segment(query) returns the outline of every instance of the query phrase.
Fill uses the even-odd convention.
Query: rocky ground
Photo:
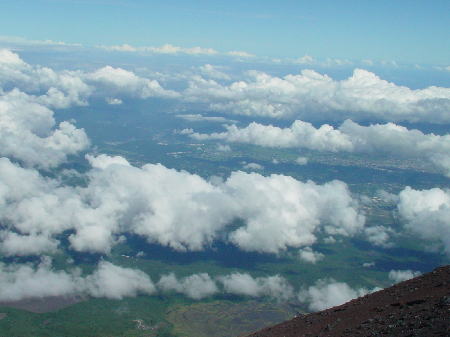
[[[300,337],[333,336],[337,337],[352,336],[384,336],[407,337],[450,336],[450,265],[436,269],[432,272],[351,301],[345,304],[319,312],[300,316],[275,326],[266,328],[247,337]]]

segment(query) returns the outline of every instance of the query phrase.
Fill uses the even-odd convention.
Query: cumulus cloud
[[[75,275],[69,274],[63,271],[55,271],[51,269],[51,260],[45,259],[36,269],[31,265],[17,265],[15,264],[7,265],[0,263],[0,300],[5,301],[14,301],[26,298],[53,296],[69,296],[78,292],[78,288]]]
[[[133,269],[116,266],[108,262],[100,262],[98,266],[90,276],[82,277],[79,270],[75,269],[70,272],[53,269],[50,258],[43,258],[41,263],[37,266],[30,264],[14,264],[6,265],[0,262],[0,301],[15,301],[30,298],[39,298],[51,296],[63,296],[86,295],[96,297],[104,297],[114,299],[120,299],[124,297],[135,296],[138,294],[154,294],[155,288],[149,277],[141,271]]]
[[[199,66],[200,73],[205,76],[215,79],[222,80],[230,80],[230,76],[220,70],[223,67],[215,66],[210,64],[206,64],[200,67]]]
[[[293,122],[290,127],[282,128],[270,125],[264,125],[254,122],[243,128],[239,128],[235,125],[225,125],[226,131],[212,134],[201,134],[186,129],[184,133],[197,140],[220,140],[230,142],[246,143],[269,147],[284,148],[304,148],[312,150],[338,152],[376,153],[393,155],[404,158],[410,157],[423,158],[431,162],[443,173],[450,175],[450,135],[425,134],[421,131],[404,127],[393,123],[381,124],[374,124],[367,126],[360,125],[350,120],[346,120],[338,128],[325,124],[317,128],[310,123],[297,120]]]
[[[296,164],[301,165],[306,165],[308,162],[309,161],[307,157],[300,157],[302,156],[298,157],[295,161]]]
[[[194,274],[190,276],[178,280],[174,273],[166,275],[162,276],[157,285],[159,289],[166,292],[169,291],[174,291],[185,295],[190,298],[197,300],[214,295],[219,291],[215,282],[207,273]]]
[[[353,289],[348,284],[341,282],[337,282],[332,279],[324,279],[316,281],[315,285],[302,289],[298,295],[299,302],[307,303],[310,311],[318,311],[343,304],[353,299],[369,293],[369,290],[363,288]],[[379,290],[377,288],[371,291]]]
[[[124,102],[120,99],[116,98],[111,98],[109,97],[105,99],[108,104],[113,105],[119,105],[123,103]]]
[[[379,225],[377,226],[366,227],[364,230],[364,233],[368,241],[375,245],[383,247],[389,247],[392,245],[389,241],[394,231],[392,228],[384,226]]]
[[[311,263],[314,264],[323,259],[324,258],[324,254],[317,252],[313,251],[311,247],[306,247],[304,248],[299,250],[298,255],[299,259],[305,262]]]
[[[293,297],[294,291],[291,285],[281,276],[277,275],[266,277],[260,277],[254,278],[250,275],[246,273],[235,273],[228,275],[219,277],[218,279],[220,283],[222,283],[225,293],[254,297],[270,297],[282,301],[286,301]]]
[[[0,248],[0,252],[6,256],[20,256],[39,255],[43,253],[52,253],[56,251],[59,243],[57,240],[53,239],[46,234],[37,234],[21,235],[10,231],[4,230],[0,232],[0,240],[1,244]]]
[[[171,274],[163,275],[157,285],[160,290],[164,292],[175,291],[195,300],[199,300],[219,293],[232,294],[241,296],[258,297],[269,297],[281,301],[286,301],[292,298],[294,294],[294,289],[284,278],[278,275],[254,278],[250,275],[246,273],[235,273],[227,275],[219,276],[214,280],[206,273],[195,274],[179,279],[172,272]]]
[[[254,278],[247,274],[234,273],[229,275],[219,276],[213,280],[207,273],[194,274],[181,278],[177,278],[174,273],[163,275],[155,285],[147,274],[140,270],[118,266],[106,261],[100,261],[94,270],[89,275],[82,275],[80,268],[74,268],[68,271],[54,269],[50,258],[44,256],[37,265],[31,263],[19,264],[8,264],[0,263],[0,301],[14,301],[32,298],[42,298],[52,296],[88,296],[100,298],[119,299],[141,295],[152,295],[171,292],[176,292],[195,300],[199,300],[222,293],[254,297],[267,297],[281,301],[286,301],[294,297],[294,289],[285,279],[278,275]]]
[[[330,151],[348,151],[352,149],[352,143],[348,136],[326,124],[317,129],[312,124],[297,120],[288,128],[284,129],[270,125],[264,125],[254,122],[250,123],[246,128],[240,128],[235,125],[225,125],[226,131],[221,133],[203,134],[192,132],[184,132],[194,139],[201,140],[208,140],[213,139],[224,140],[231,142],[247,143],[264,146],[281,148],[292,147],[301,147],[315,150]]]
[[[17,90],[14,90],[6,94],[0,94],[0,155],[10,157],[21,161],[28,166],[37,166],[43,168],[48,168],[57,166],[66,161],[68,155],[76,154],[88,148],[89,144],[88,138],[83,129],[77,129],[71,122],[62,122],[56,127],[53,115],[53,111],[40,104],[29,100],[27,95]]]
[[[364,225],[364,217],[344,182],[334,181],[319,186],[312,181],[300,182],[289,176],[277,175],[264,176],[256,173],[234,172],[225,181],[219,182],[208,181],[194,174],[166,168],[162,165],[147,164],[140,168],[130,165],[123,157],[99,156],[86,156],[93,169],[86,173],[87,185],[78,187],[66,186],[57,180],[45,178],[33,169],[22,168],[4,158],[0,160],[0,222],[10,224],[10,229],[20,235],[43,235],[49,238],[54,238],[65,230],[74,230],[69,239],[72,250],[107,253],[120,240],[123,233],[133,233],[146,238],[149,242],[161,244],[181,251],[203,249],[219,238],[224,239],[223,232],[228,232],[225,238],[240,248],[249,251],[277,253],[290,247],[308,246],[316,242],[316,232],[324,232],[330,235],[352,236],[360,232]],[[236,219],[241,219],[244,225],[229,232],[228,226]],[[51,240],[40,248],[46,252],[54,246]]]
[[[243,169],[247,170],[256,171],[262,170],[265,168],[261,165],[256,163],[246,163],[243,165]]]
[[[303,64],[311,64],[315,63],[315,59],[311,56],[309,55],[305,55],[303,56],[298,58],[294,60],[294,63]]]
[[[5,49],[0,49],[0,86],[4,91],[9,91],[15,88],[32,95],[29,99],[53,108],[65,108],[72,105],[87,105],[86,99],[92,92],[92,88],[82,80],[79,72],[73,71],[65,71],[57,72],[47,67],[35,66],[30,65],[23,61],[17,54]]]
[[[140,294],[152,294],[156,292],[156,288],[147,274],[139,270],[117,266],[109,262],[101,261],[96,270],[90,275],[86,277],[83,283],[86,292],[93,297],[102,297],[114,299],[121,299],[125,297],[134,297]]]
[[[248,79],[235,82],[228,85],[223,85],[211,80],[193,77],[188,88],[184,93],[186,100],[207,103],[209,109],[242,115],[307,119],[323,119],[340,120],[351,118],[355,120],[376,119],[391,121],[407,121],[446,122],[450,121],[448,111],[450,104],[450,89],[432,86],[427,88],[414,90],[404,86],[400,86],[382,79],[373,73],[362,69],[355,69],[353,73],[349,78],[339,81],[311,70],[302,70],[299,75],[287,75],[283,77],[275,77],[265,73],[256,71],[247,72]]]
[[[120,104],[122,96],[143,98],[154,97],[174,98],[180,96],[176,92],[162,88],[158,81],[141,77],[128,70],[106,66],[93,72],[63,70],[59,71],[37,65],[31,65],[23,61],[18,54],[6,49],[0,49],[0,87],[6,92],[16,88],[28,94],[28,100],[53,108],[65,108],[75,105],[87,105],[90,97],[94,95],[104,97],[109,104]]]
[[[131,96],[142,98],[155,97],[153,96],[173,98],[178,96],[177,92],[163,89],[158,82],[158,81],[140,77],[130,71],[120,68],[116,68],[109,66],[105,66],[92,73],[87,74],[84,76],[87,81],[96,85],[97,90],[101,89],[105,90],[105,93],[117,95],[122,94],[128,94]]]
[[[405,281],[421,275],[421,273],[417,271],[407,270],[391,270],[388,275],[389,279],[397,283]]]
[[[356,202],[351,196],[346,185],[338,181],[333,181],[322,185],[318,185],[311,181],[305,183],[298,181],[291,177],[280,175],[272,175],[265,177],[256,173],[245,174],[238,172],[233,174],[226,182],[226,186],[235,199],[242,203],[241,218],[246,219],[246,225],[239,228],[230,234],[230,240],[243,250],[276,253],[291,247],[311,246],[316,240],[315,232],[320,229],[329,234],[350,236],[356,234],[362,229],[364,222],[364,216],[359,212]]]
[[[397,206],[399,215],[403,222],[406,230],[422,239],[431,240],[441,245],[446,253],[450,255],[450,190],[446,189],[434,188],[427,190],[417,190],[407,187],[399,193],[399,200]]]

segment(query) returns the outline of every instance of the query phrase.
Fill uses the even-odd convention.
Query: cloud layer
[[[352,76],[344,80],[338,81],[312,70],[302,70],[299,75],[287,75],[283,77],[275,77],[265,73],[256,71],[247,72],[247,79],[223,85],[213,80],[207,80],[200,77],[194,77],[190,82],[189,87],[184,94],[188,100],[207,104],[211,110],[243,115],[282,118],[293,118],[307,120],[342,120],[350,118],[357,120],[373,119],[392,121],[404,121],[449,122],[450,88],[432,87],[415,90],[383,80],[373,73],[362,69],[355,69]]]
[[[415,235],[421,239],[430,240],[435,242],[442,247],[445,252],[450,256],[450,191],[446,189],[435,188],[427,190],[417,190],[407,187],[399,193],[397,207],[399,215],[405,224],[404,226],[406,230]]]
[[[226,181],[213,183],[188,172],[169,169],[161,165],[146,164],[141,168],[131,166],[124,158],[102,155],[95,157],[87,156],[92,168],[87,174],[88,182],[85,187],[74,187],[62,185],[59,181],[43,177],[34,170],[19,167],[5,158],[0,159],[0,211],[0,222],[10,224],[9,229],[5,228],[1,236],[3,252],[12,255],[38,252],[36,247],[22,247],[20,243],[25,243],[32,238],[39,238],[42,251],[52,251],[57,245],[54,236],[70,229],[75,232],[69,236],[70,247],[75,250],[107,253],[123,233],[133,233],[145,237],[148,241],[171,247],[177,250],[202,250],[227,233],[225,238],[243,250],[276,253],[291,247],[309,246],[316,241],[316,232],[323,231],[328,234],[351,236],[360,232],[364,225],[364,216],[360,213],[357,201],[353,199],[346,185],[338,180],[317,186],[313,181],[301,182],[289,176],[277,175],[263,176],[256,173],[233,172]],[[241,219],[244,225],[236,229],[226,230],[236,219]]]
[[[387,154],[402,158],[422,158],[433,163],[443,173],[450,175],[450,134],[442,136],[433,134],[425,134],[418,130],[411,130],[393,123],[381,124],[374,124],[367,126],[360,125],[350,120],[346,120],[338,128],[325,124],[317,128],[307,122],[296,120],[290,127],[282,128],[270,125],[264,125],[254,122],[250,123],[247,127],[240,128],[235,125],[225,125],[226,131],[218,133],[206,134],[199,134],[187,128],[181,132],[197,140],[220,140],[230,142],[246,143],[269,147],[282,148],[302,148],[319,151],[364,153],[371,154]]]
[[[120,68],[105,66],[92,72],[63,70],[59,71],[37,65],[30,65],[23,61],[17,54],[5,49],[0,49],[0,86],[6,93],[15,88],[27,94],[29,100],[51,108],[65,108],[76,105],[87,105],[90,96],[100,96],[110,102],[119,102],[121,98],[128,97],[143,98],[154,97],[175,98],[179,96],[176,92],[162,88],[157,80],[140,77],[131,71]]]
[[[220,277],[218,279],[222,284],[226,293],[254,297],[270,297],[282,301],[286,301],[292,298],[294,293],[293,287],[282,277],[278,275],[254,278],[250,275],[245,273],[234,273],[232,274]]]
[[[135,296],[138,294],[151,294],[155,293],[156,289],[149,277],[141,271],[133,269],[116,266],[108,262],[100,262],[95,271],[91,274],[85,277],[80,276],[80,271],[75,269],[71,272],[59,271],[54,270],[51,265],[51,260],[47,258],[43,258],[42,262],[36,267],[30,264],[10,265],[0,264],[0,301],[15,301],[28,298],[39,298],[51,296],[62,296],[85,295],[96,297],[103,297],[113,299],[121,299],[125,297]]]
[[[184,82],[178,92],[163,88],[157,80],[138,76],[130,70],[109,66],[105,66],[92,72],[67,70],[55,71],[47,67],[29,65],[16,54],[8,50],[0,49],[0,85],[6,92],[16,88],[33,96],[36,101],[52,108],[64,108],[73,105],[87,105],[89,97],[96,95],[102,97],[110,102],[118,102],[125,97],[135,97],[139,98],[158,97],[177,99],[186,107],[191,103],[200,103],[206,105],[207,110],[241,115],[310,120],[325,120],[340,121],[350,118],[354,120],[378,120],[396,122],[400,121],[445,123],[450,121],[448,112],[450,107],[450,89],[436,86],[415,90],[389,82],[366,70],[356,68],[349,78],[342,80],[337,80],[312,70],[302,70],[300,74],[290,74],[283,77],[278,77],[257,71],[247,71],[240,80],[229,83],[232,77],[219,66],[208,64],[198,67],[195,72],[189,71],[188,75],[172,74],[162,74],[164,78],[180,79]],[[134,51],[145,50],[156,53],[203,55],[212,55],[218,53],[212,49],[196,48],[185,48],[168,45],[161,47],[137,48],[125,45],[108,48],[121,51]],[[249,56],[244,53],[234,52],[228,54],[242,57]]]
[[[121,267],[102,260],[89,275],[82,275],[80,270],[76,268],[68,271],[54,269],[50,258],[44,256],[38,265],[29,264],[0,264],[0,301],[15,301],[32,298],[41,298],[53,296],[88,296],[102,298],[119,299],[144,295],[166,294],[172,292],[176,292],[194,300],[199,300],[220,294],[229,294],[255,298],[266,297],[280,302],[284,302],[298,298],[300,302],[308,304],[310,310],[320,310],[343,303],[349,300],[367,293],[365,289],[354,290],[345,283],[337,282],[333,280],[319,280],[316,284],[297,293],[289,282],[279,275],[260,277],[255,278],[246,273],[234,273],[226,275],[220,275],[213,278],[207,273],[193,274],[179,279],[173,273],[162,275],[156,285],[149,276],[140,270]]]
[[[395,282],[396,283],[402,282],[413,278],[419,276],[421,273],[417,271],[407,270],[391,270],[388,275],[389,279]]]
[[[332,279],[322,279],[317,281],[315,285],[305,288],[299,292],[298,297],[299,301],[307,304],[310,311],[320,311],[335,306],[343,304],[355,298],[362,296],[366,294],[381,289],[375,289],[371,291],[364,288],[353,289],[347,284],[342,282],[338,282]]]
[[[280,301],[286,301],[294,297],[294,289],[286,280],[278,275],[254,278],[248,274],[242,274],[236,273],[213,278],[206,273],[193,274],[179,279],[172,273],[161,276],[158,282],[154,284],[148,275],[141,271],[136,269],[121,267],[105,261],[101,261],[91,274],[82,276],[80,270],[76,268],[68,271],[54,269],[50,258],[44,256],[38,265],[29,264],[0,264],[0,301],[14,301],[31,298],[40,298],[52,296],[87,296],[114,299],[121,299],[125,297],[134,297],[141,294],[149,295],[176,292],[195,300],[199,300],[222,293],[253,297],[268,297]]]
[[[0,155],[13,158],[22,162],[27,166],[36,166],[42,168],[48,168],[57,166],[66,161],[67,156],[79,153],[89,147],[89,140],[83,129],[78,129],[70,122],[62,122],[55,128],[55,122],[52,111],[44,106],[29,99],[29,96],[17,90],[14,90],[6,94],[0,94]]]

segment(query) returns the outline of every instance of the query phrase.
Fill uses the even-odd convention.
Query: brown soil
[[[295,337],[305,336],[314,337],[331,336],[335,337],[354,336],[384,336],[407,337],[450,336],[450,265],[436,269],[432,272],[351,301],[345,304],[319,312],[300,316],[275,326],[266,328],[247,337]]]

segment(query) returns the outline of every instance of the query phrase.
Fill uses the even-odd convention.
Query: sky
[[[239,1],[231,0],[208,1],[202,0],[193,1],[177,0],[156,1],[130,0],[8,0],[0,2],[0,35],[21,37],[26,39],[63,41],[69,43],[80,43],[88,46],[129,44],[135,46],[156,46],[171,44],[183,47],[197,46],[221,51],[240,50],[260,56],[279,57],[298,57],[309,55],[318,58],[343,58],[353,60],[364,59],[387,60],[406,63],[430,64],[446,66],[450,57],[449,39],[450,23],[450,2],[445,0],[423,1],[410,0],[382,1],[298,1],[284,0],[278,1],[256,0]]]

